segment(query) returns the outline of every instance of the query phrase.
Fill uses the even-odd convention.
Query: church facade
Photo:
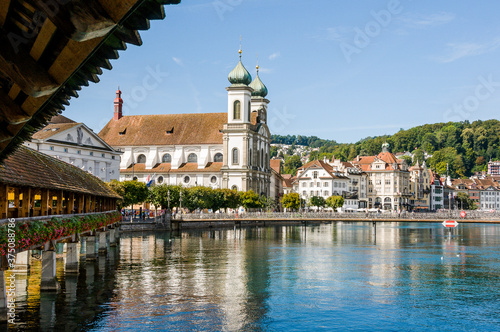
[[[120,165],[120,181],[136,179],[148,183],[190,186],[208,186],[214,188],[227,188],[242,191],[252,190],[260,194],[269,196],[271,179],[270,157],[270,146],[271,136],[267,123],[267,113],[269,101],[266,97],[268,92],[266,87],[260,79],[257,65],[257,75],[254,80],[241,62],[241,49],[240,59],[236,67],[230,72],[228,79],[231,84],[227,89],[228,103],[227,112],[215,113],[168,114],[126,116],[122,116],[122,107],[121,90],[116,92],[114,115],[98,135],[111,146],[123,153]]]

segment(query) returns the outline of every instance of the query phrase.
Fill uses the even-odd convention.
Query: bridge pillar
[[[116,227],[115,230],[115,241],[118,245],[120,238],[120,231],[119,227]]]
[[[98,233],[99,239],[99,250],[98,248],[99,253],[105,254],[107,251],[106,243],[107,241],[106,237],[107,233],[107,232],[100,232]]]
[[[27,250],[16,254],[16,258],[15,273],[20,274],[28,274],[30,271],[30,263],[29,265],[30,252],[31,251]]]
[[[78,273],[78,256],[79,258],[77,247],[77,243],[67,243],[66,254],[66,264],[65,269],[66,273]]]
[[[7,304],[8,304],[7,299],[6,287],[5,278],[5,272],[4,270],[0,270],[0,323],[6,323],[8,319],[7,312],[8,311]]]
[[[96,237],[94,236],[89,236],[87,237],[86,238],[86,260],[89,261],[95,260],[97,259],[96,250]]]
[[[59,284],[56,277],[56,252],[52,250],[47,251],[42,251],[42,263],[41,282],[40,291],[57,291],[59,288]]]
[[[113,228],[111,229],[110,230],[109,235],[110,243],[110,247],[115,247],[117,245],[116,241],[116,237],[115,232],[116,234],[116,230],[117,229]]]

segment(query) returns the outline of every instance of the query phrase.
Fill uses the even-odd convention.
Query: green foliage
[[[324,154],[330,159],[333,154],[338,159],[345,161],[353,160],[357,155],[378,155],[381,151],[381,147],[385,140],[390,144],[392,153],[409,151],[415,154],[414,163],[417,159],[421,164],[424,159],[424,151],[434,155],[432,159],[427,161],[435,171],[442,175],[446,174],[446,162],[450,168],[450,177],[467,177],[480,170],[484,170],[484,164],[476,165],[476,159],[481,156],[487,161],[491,159],[500,160],[500,121],[496,120],[482,121],[478,120],[471,123],[467,121],[461,122],[455,122],[428,124],[400,131],[391,136],[368,137],[353,144],[340,144],[332,140],[324,140],[313,136],[309,137],[290,135],[285,136],[273,135],[272,143],[305,145],[312,148],[319,147],[319,154],[313,154],[310,158],[319,157],[321,160]],[[288,174],[294,174],[292,166],[287,170],[285,165]]]
[[[246,209],[248,210],[253,208],[257,208],[261,207],[261,202],[258,194],[257,194],[252,190],[248,190],[250,191],[240,193],[240,197],[241,205]]]
[[[326,199],[326,205],[334,210],[338,209],[336,208],[341,208],[344,204],[344,198],[341,196],[331,196]]]
[[[285,160],[284,167],[284,173],[287,174],[296,174],[298,167],[299,169],[302,165],[302,163],[300,157],[297,155],[293,155]]]
[[[148,188],[145,183],[136,181],[138,180],[120,182],[116,180],[112,180],[112,181],[108,183],[110,187],[122,197],[122,201],[118,204],[119,208],[130,206],[130,205],[143,203],[149,199],[149,193]]]
[[[459,208],[466,210],[476,210],[477,208],[476,204],[474,202],[470,197],[469,195],[463,192],[458,192],[456,199]]]
[[[314,206],[319,208],[323,208],[326,204],[326,202],[324,198],[320,196],[312,196],[310,199],[310,206]]]
[[[300,203],[301,203],[299,194],[297,193],[284,194],[281,200],[282,206],[290,210],[296,210],[300,208]]]

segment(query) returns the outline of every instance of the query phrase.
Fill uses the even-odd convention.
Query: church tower
[[[224,125],[223,134],[223,165],[221,169],[223,175],[222,180],[223,188],[235,189],[241,191],[252,190],[258,194],[269,195],[270,189],[270,164],[269,160],[271,135],[267,126],[267,106],[269,102],[265,97],[267,93],[267,89],[260,79],[257,71],[256,79],[252,82],[252,77],[243,65],[241,59],[242,50],[239,50],[239,61],[235,68],[229,73],[228,79],[232,86],[225,88],[228,92],[228,122]]]

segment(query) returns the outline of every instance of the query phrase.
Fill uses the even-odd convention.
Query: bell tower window
[[[239,152],[237,148],[234,148],[232,151],[232,163],[235,165],[239,163]]]
[[[234,120],[238,120],[241,119],[241,104],[239,100],[236,100],[233,105],[233,118]]]

